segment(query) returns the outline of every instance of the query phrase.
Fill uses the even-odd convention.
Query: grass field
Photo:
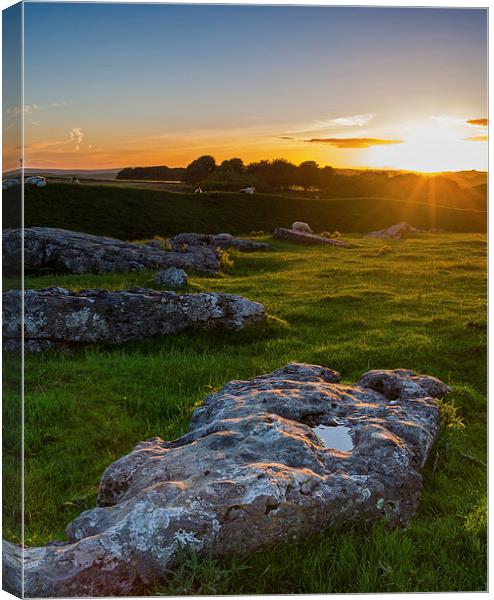
[[[315,231],[367,232],[383,228],[404,220],[419,228],[437,228],[452,232],[486,232],[487,211],[452,208],[385,198],[310,199],[270,194],[256,194],[251,197],[236,193],[201,194],[186,194],[118,186],[51,184],[44,188],[25,187],[25,226],[37,225],[62,228],[132,240],[160,235],[167,236],[186,231],[205,233],[227,232],[236,235],[262,230],[270,233],[277,227],[290,227],[292,222],[299,220],[308,222]],[[18,200],[14,188],[4,193],[4,227],[11,227],[18,223]]]
[[[63,537],[64,526],[84,509],[94,506],[99,479],[105,467],[141,440],[157,435],[169,440],[186,431],[194,405],[232,378],[249,378],[296,360],[320,364],[341,371],[345,382],[354,382],[366,369],[403,367],[437,376],[455,388],[445,408],[442,431],[424,471],[424,489],[419,512],[407,529],[388,532],[381,523],[372,528],[327,532],[247,557],[231,557],[222,563],[185,556],[182,567],[152,593],[191,594],[437,591],[486,590],[486,236],[474,233],[423,235],[391,243],[392,252],[380,254],[381,242],[350,234],[356,246],[350,250],[331,247],[303,247],[277,242],[273,253],[231,254],[236,265],[223,275],[192,277],[188,289],[233,292],[264,303],[270,316],[266,323],[240,332],[185,333],[118,347],[92,347],[72,355],[45,353],[26,357],[26,542],[34,546]],[[153,273],[120,275],[46,275],[26,278],[26,289],[55,285],[71,288],[153,286]],[[166,203],[179,202],[171,197],[162,201],[170,218],[152,221],[168,231],[212,230],[204,224],[217,218],[212,200],[211,211],[191,207],[175,216]],[[77,193],[53,223],[57,204],[51,195],[53,186],[40,191],[40,206],[50,207],[45,224],[85,229],[82,214],[90,211],[77,207]],[[104,234],[111,226],[126,238],[127,214],[113,211],[107,196],[92,219]],[[253,214],[248,229],[268,229],[261,216]],[[236,232],[227,218],[214,228]],[[280,210],[279,226],[295,219]],[[191,218],[196,226],[179,227],[178,220]],[[148,212],[133,226],[147,228]],[[335,218],[323,228],[344,229]],[[27,214],[34,214],[34,199],[28,198]],[[122,204],[134,202],[131,189]],[[386,220],[397,221],[396,215],[386,214]],[[158,200],[150,195],[149,202],[157,206]],[[99,198],[95,188],[93,209]],[[251,201],[235,199],[238,205]]]

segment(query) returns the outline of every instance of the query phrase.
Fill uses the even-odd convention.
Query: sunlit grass
[[[455,388],[450,400],[455,407],[447,422],[460,418],[465,427],[444,427],[424,473],[424,489],[419,512],[408,529],[389,533],[379,526],[371,529],[327,532],[246,558],[230,557],[220,563],[188,557],[177,573],[169,575],[168,583],[151,591],[169,594],[192,593],[213,594],[254,593],[485,590],[486,398],[486,236],[473,234],[418,236],[390,244],[391,253],[379,253],[382,242],[349,235],[356,248],[303,247],[275,242],[276,252],[232,255],[236,266],[219,276],[191,276],[188,292],[210,290],[237,293],[264,303],[270,316],[266,323],[237,333],[223,331],[187,333],[115,347],[92,347],[72,355],[48,353],[26,357],[26,542],[35,546],[62,537],[65,525],[83,510],[94,506],[99,479],[105,467],[141,440],[157,435],[170,440],[186,431],[192,410],[207,394],[234,378],[249,378],[294,360],[326,365],[342,372],[345,382],[353,382],[367,369],[405,367],[440,377]],[[69,288],[102,287],[113,289],[140,286],[154,288],[152,272],[122,275],[45,275],[26,279],[26,287],[60,286]]]

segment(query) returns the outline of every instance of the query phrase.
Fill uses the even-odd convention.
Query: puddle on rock
[[[312,428],[314,432],[323,443],[325,447],[340,451],[348,452],[353,450],[353,443],[351,435],[350,436],[351,429],[345,426],[335,426],[319,425],[316,427]]]

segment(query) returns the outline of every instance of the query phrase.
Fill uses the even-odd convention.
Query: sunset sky
[[[183,166],[201,154],[212,154],[218,161],[237,155],[246,161],[282,157],[295,161],[310,160],[339,167],[384,167],[431,171],[487,168],[487,10],[304,7],[57,4],[25,4],[25,166],[63,168],[97,168],[154,165]],[[5,118],[14,117],[18,107],[7,105]]]

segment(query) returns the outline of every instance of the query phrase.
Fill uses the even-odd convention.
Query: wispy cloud
[[[302,124],[286,131],[287,134],[298,133],[304,133],[314,131],[322,131],[330,129],[337,129],[355,127],[362,127],[369,123],[375,116],[373,113],[362,114],[333,118],[325,120],[316,120],[310,123]]]
[[[466,138],[465,137],[465,141],[479,142],[487,142],[488,140],[488,136],[486,135],[482,135],[478,136],[473,136]]]
[[[9,108],[4,111],[5,115],[10,116],[17,116],[23,113],[26,114],[31,114],[36,111],[40,109],[40,106],[35,104],[31,105],[24,105],[24,107],[21,106],[17,106]]]
[[[375,138],[353,137],[355,138],[313,138],[304,141],[311,143],[329,144],[341,149],[350,148],[368,148],[374,146],[390,145],[403,143],[403,140]]]
[[[30,115],[37,111],[44,110],[50,108],[58,108],[62,107],[67,106],[66,102],[55,101],[45,105],[32,104],[28,105],[11,107],[5,110],[4,113],[7,117],[14,117],[18,116],[23,113]]]
[[[279,136],[279,139],[286,140],[292,140],[296,139],[294,137],[286,136]]]
[[[471,119],[467,120],[467,123],[474,126],[485,127],[489,126],[488,125],[488,119],[486,118],[483,118],[479,119]]]
[[[344,117],[340,117],[331,119],[326,121],[316,121],[315,124],[319,125],[321,128],[326,127],[361,127],[365,125],[374,118],[374,114],[370,113],[362,114]]]

